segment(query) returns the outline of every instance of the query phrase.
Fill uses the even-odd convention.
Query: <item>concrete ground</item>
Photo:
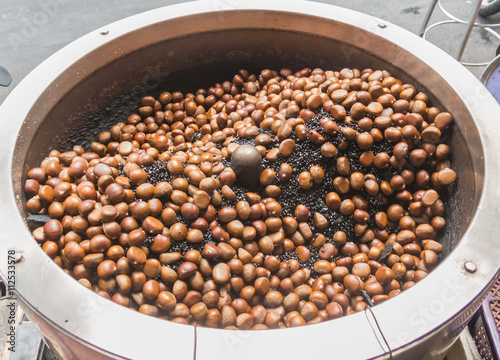
[[[155,0],[143,1],[121,0],[90,0],[82,1],[58,0],[0,0],[0,65],[9,71],[13,79],[9,87],[0,87],[0,104],[12,90],[28,73],[49,56],[72,41],[95,29],[128,16],[159,7],[184,2],[180,0]],[[401,0],[397,1],[379,0],[318,0],[321,2],[345,7],[372,15],[400,26],[414,33],[418,33],[431,0]],[[475,29],[471,35],[463,60],[472,62],[493,60],[500,40],[483,29]],[[453,56],[457,54],[460,42],[465,32],[465,25],[446,25],[429,31],[427,39]],[[469,0],[442,0],[443,6],[454,15],[463,19],[468,19],[473,9],[475,1]],[[7,307],[0,301],[0,352],[4,349],[6,334]],[[437,6],[429,24],[448,19]],[[478,77],[482,74],[483,67],[467,67]],[[236,0],[214,0],[224,4],[233,4]],[[490,20],[500,22],[500,15],[496,15]]]
[[[68,0],[20,0],[16,1],[0,0],[0,55],[0,65],[7,69],[14,79],[9,87],[0,87],[0,104],[9,93],[28,73],[49,56],[72,41],[95,29],[128,16],[159,7],[184,2],[180,0],[152,0],[148,1],[88,0],[84,2],[76,2]],[[431,1],[427,0],[402,0],[390,2],[386,0],[318,0],[321,2],[345,7],[372,15],[393,23],[415,33],[418,32]],[[469,61],[490,61],[495,55],[495,51],[500,41],[483,29],[474,29],[463,59]],[[456,55],[465,30],[465,25],[446,25],[429,31],[428,39],[451,55]],[[457,17],[468,19],[473,9],[473,0],[441,0],[445,8]],[[429,23],[447,19],[437,6]],[[476,76],[480,76],[483,68],[469,68]],[[232,4],[234,0],[213,0],[222,3]],[[492,18],[500,22],[500,14]]]

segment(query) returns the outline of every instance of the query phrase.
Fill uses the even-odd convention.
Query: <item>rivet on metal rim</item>
[[[477,268],[476,264],[470,261],[466,261],[468,262],[465,262],[464,267],[467,272],[472,273],[476,272]]]
[[[378,27],[382,28],[386,28],[387,26],[387,24],[381,23],[380,24],[379,22]]]
[[[22,261],[23,259],[23,255],[20,253],[19,252],[15,252],[15,254],[13,256],[13,261],[16,263],[18,263]]]

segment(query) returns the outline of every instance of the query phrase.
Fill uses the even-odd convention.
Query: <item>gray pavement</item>
[[[13,80],[9,87],[0,87],[0,102],[2,102],[11,90],[33,69],[52,54],[72,41],[95,29],[122,18],[159,7],[184,2],[180,0],[153,0],[147,1],[89,0],[82,2],[67,0],[0,0],[0,66],[4,67],[12,74]],[[381,0],[320,0],[320,2],[341,6],[367,13],[393,23],[417,34],[431,0],[401,0],[397,1]],[[471,35],[464,59],[470,61],[489,61],[494,57],[496,49],[500,42],[485,30],[475,29]],[[460,41],[465,33],[465,25],[446,25],[429,31],[428,39],[452,55],[457,53]],[[467,20],[473,8],[470,0],[442,0],[444,6],[454,15]],[[437,7],[429,24],[447,18]],[[482,68],[469,68],[477,76],[481,75]],[[230,0],[217,0],[224,3]]]
[[[28,73],[52,54],[72,41],[95,29],[128,16],[163,6],[184,2],[180,0],[151,0],[147,1],[117,0],[90,0],[82,1],[60,0],[0,0],[0,65],[6,68],[13,77],[11,85],[7,87],[0,87],[0,104],[12,90]],[[396,1],[384,0],[319,0],[321,2],[345,7],[372,15],[393,23],[415,33],[418,32],[431,0],[400,0]],[[489,61],[493,59],[500,40],[483,29],[475,29],[472,33],[463,60],[470,61]],[[446,25],[438,29],[431,30],[428,35],[429,40],[453,56],[457,54],[460,42],[465,32],[465,25]],[[468,19],[472,11],[474,1],[466,0],[442,0],[443,6],[454,15],[463,19]],[[4,349],[7,330],[7,307],[0,301],[0,352]],[[429,24],[448,19],[437,7]],[[468,69],[479,77],[483,69],[472,67]],[[489,21],[500,21],[498,14]],[[219,2],[231,4],[231,0],[218,0]]]

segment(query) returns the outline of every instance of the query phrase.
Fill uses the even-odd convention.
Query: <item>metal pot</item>
[[[315,358],[326,355],[346,359],[390,358],[399,359],[442,359],[481,302],[498,272],[500,249],[495,243],[500,215],[499,166],[495,158],[500,152],[500,122],[490,120],[500,109],[491,95],[464,67],[437,48],[403,29],[375,18],[345,9],[310,2],[294,1],[259,1],[249,3],[204,1],[162,8],[134,16],[94,31],[62,49],[35,69],[11,94],[0,108],[3,132],[0,156],[0,207],[2,214],[0,221],[2,249],[15,250],[21,260],[9,268],[5,250],[0,258],[0,269],[4,280],[15,272],[16,296],[60,358],[96,359],[115,358],[149,359],[164,357],[191,359],[196,344],[197,359],[306,358]],[[141,96],[181,84],[190,90],[228,79],[240,67],[256,70],[283,66],[297,69],[303,66],[340,69],[346,66],[364,68],[385,68],[401,79],[418,85],[436,100],[435,105],[452,113],[456,122],[450,140],[453,150],[452,164],[459,175],[454,194],[450,198],[447,230],[442,239],[448,254],[444,261],[423,281],[397,297],[373,308],[373,313],[365,312],[315,325],[283,330],[255,331],[232,331],[192,327],[152,318],[119,306],[96,295],[71,279],[47,257],[32,238],[25,223],[23,186],[27,170],[40,162],[50,149],[82,141],[114,121],[119,121],[137,105]]]

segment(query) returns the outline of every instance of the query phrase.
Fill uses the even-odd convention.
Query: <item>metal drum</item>
[[[481,76],[480,80],[487,88],[492,94],[497,101],[500,102],[500,54],[492,60],[484,70]]]

